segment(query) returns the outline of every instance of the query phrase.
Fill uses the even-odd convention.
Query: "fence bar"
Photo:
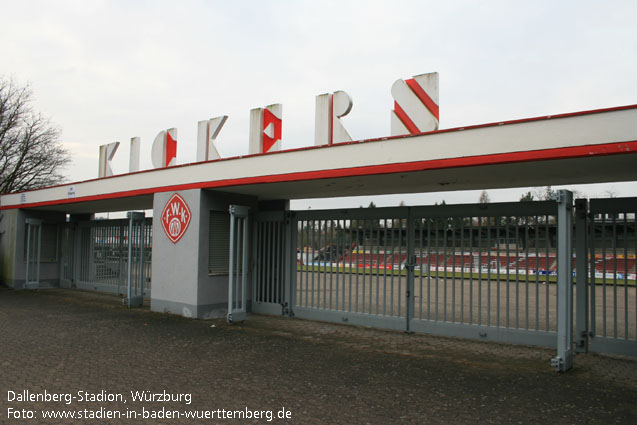
[[[460,285],[460,304],[461,308],[460,321],[463,322],[465,321],[464,314],[464,302],[465,276],[464,272],[465,268],[465,256],[464,221],[463,217],[460,222]],[[455,260],[454,262],[454,271],[455,269]],[[455,276],[455,270],[454,273]]]
[[[436,260],[435,277],[435,282],[434,280],[435,288],[435,298],[434,302],[435,312],[435,320],[439,320],[439,308],[440,302],[439,293],[440,277],[439,273],[440,269],[439,258],[440,260],[439,251],[440,244],[439,241],[439,230],[437,224],[439,223],[434,223],[435,239],[435,256]]]
[[[354,239],[352,228],[352,222],[350,219],[348,229],[349,227],[348,254],[349,258],[348,279],[349,283],[348,284],[348,305],[347,310],[352,312],[352,289],[353,281],[352,276],[353,254],[354,246],[355,248],[353,237]]]
[[[393,255],[396,251],[400,252],[400,245],[397,250],[395,244],[396,243],[395,238],[395,234],[394,230],[395,226],[395,221],[392,217],[391,222],[391,226],[392,230],[391,237],[391,245],[392,259]],[[391,304],[390,312],[393,317],[394,293],[394,287],[395,289],[394,280],[394,274],[392,268],[392,273],[390,279],[390,291],[391,289],[390,298],[390,306]],[[402,277],[398,276],[398,280]],[[386,311],[383,312],[386,314]],[[392,265],[393,267],[393,262]]]
[[[491,218],[487,216],[487,270],[487,326],[491,326],[491,316],[492,312],[491,305],[491,271],[492,267],[491,266],[492,262],[491,258]],[[493,219],[496,220],[495,216]]]
[[[383,255],[383,258],[385,258],[385,251],[381,249],[380,242],[380,231],[381,233],[380,224],[380,219],[377,224],[376,233],[376,300],[374,313],[377,314],[379,313],[380,284],[380,268],[381,264],[380,260],[381,250]],[[370,302],[370,312],[372,311],[371,306],[372,305]]]
[[[359,312],[359,280],[360,270],[359,270],[361,249],[362,244],[360,242],[360,233],[359,220],[356,223],[356,265],[355,288],[355,312]]]
[[[588,265],[588,250],[587,243],[588,239],[587,230],[588,202],[586,199],[579,199],[575,201],[576,215],[576,275],[576,352],[580,353],[584,353],[588,351],[589,332],[588,323],[588,292],[589,288]],[[594,266],[593,268],[593,284],[594,286]]]
[[[549,224],[550,218],[547,214],[545,217],[546,228],[545,226],[545,236],[546,256],[547,260],[545,272],[546,279],[545,284],[545,319],[546,325],[545,330],[548,331],[550,330],[550,318],[549,314],[550,306],[550,295],[549,291],[550,285],[550,271],[551,267],[550,250],[550,237]],[[569,250],[567,254],[572,267],[572,263],[571,256],[572,251]],[[571,198],[571,211],[572,209],[572,196]]]
[[[411,208],[408,209],[407,228],[407,255],[405,259],[405,269],[407,273],[406,304],[406,331],[411,332],[411,320],[413,317],[414,305],[414,276],[415,262],[414,248],[415,244],[414,237],[414,232],[412,227],[413,221]],[[402,250],[400,250],[399,259],[399,264],[402,264]],[[403,229],[402,220],[398,220],[400,224],[400,233]],[[393,250],[392,252],[392,259],[393,257]]]
[[[319,273],[317,277],[317,287],[319,292],[318,296],[317,305],[320,308],[325,308],[326,302],[326,289],[325,284],[326,280],[326,269],[324,266],[325,263],[324,258],[324,247],[322,251],[321,247],[325,245],[326,237],[322,237],[324,232],[323,229],[323,220],[318,220],[318,247],[317,249],[318,253],[317,257],[319,266]],[[323,296],[323,300],[321,304],[321,292]]]
[[[623,281],[624,293],[624,306],[623,304],[625,314],[624,318],[625,330],[624,335],[624,339],[628,339],[628,331],[629,327],[628,314],[628,275],[629,271],[628,266],[628,247],[627,224],[627,215],[625,212],[623,215],[623,225],[624,257],[624,271],[623,269],[624,277]]]
[[[612,218],[612,238],[613,260],[613,335],[614,339],[618,337],[617,316],[618,305],[617,294],[617,274],[618,270],[617,265],[617,221],[616,219],[617,215],[613,213]]]
[[[478,223],[478,301],[477,324],[482,326],[482,238],[482,217],[477,217]]]
[[[501,292],[500,263],[501,259],[500,252],[500,223],[501,217],[495,217],[496,233],[496,254],[497,260],[495,261],[496,271],[496,287],[497,291],[496,300],[496,326],[501,327],[500,314],[501,308]]]
[[[506,268],[506,291],[506,328],[510,327],[510,269],[511,263],[509,241],[509,230],[511,225],[510,218],[508,216],[504,219],[506,220],[505,233],[505,240],[506,262],[505,260]]]
[[[451,240],[451,260],[452,282],[452,290],[451,299],[452,297],[451,306],[451,321],[455,323],[455,319],[456,289],[456,275],[455,271],[456,267],[457,252],[456,251],[456,230],[455,226],[450,230],[452,231]]]
[[[369,267],[369,273],[367,276],[369,279],[369,286],[368,291],[369,297],[368,308],[367,313],[372,314],[373,292],[374,268],[375,267],[374,256],[374,248],[376,245],[374,238],[374,220],[370,220],[369,232],[369,236],[368,238],[370,246]]]
[[[447,250],[447,227],[445,222],[442,229],[443,235],[442,239],[443,243],[443,250],[444,254],[443,261],[443,299],[444,297],[443,304],[443,320],[447,322],[447,311],[448,289],[447,269],[446,264],[448,255]],[[446,222],[446,219],[442,221]]]
[[[596,256],[596,240],[595,217],[591,210],[590,215],[591,219],[589,229],[590,241],[590,270],[591,274],[590,297],[588,308],[590,319],[589,335],[594,337],[597,333],[596,328]]]
[[[305,237],[305,221],[299,221],[291,220],[291,225],[296,225],[296,232],[295,245],[298,250],[298,254],[295,256],[296,264],[293,268],[293,274],[300,276],[295,279],[296,284],[294,287],[296,302],[301,306],[306,306],[307,287],[306,275],[308,258]]]
[[[267,301],[271,303],[276,302],[277,290],[276,274],[276,269],[274,266],[278,260],[278,235],[276,231],[276,222],[268,222],[269,232],[269,236],[268,240],[270,241],[269,253],[270,256],[268,264],[269,274],[269,283],[268,287],[269,289],[267,297]]]
[[[518,245],[519,243],[520,217],[515,217],[515,237],[516,243],[515,247],[516,255],[516,292],[515,309],[516,313],[515,324],[515,328],[518,329],[520,328],[519,315],[520,302],[519,295],[520,287],[519,289],[520,281],[520,275],[519,277],[520,270],[519,263],[520,259]]]
[[[316,233],[315,224],[315,220],[311,220],[311,229],[309,230],[311,237],[311,253],[312,251],[311,260],[312,258],[311,265],[311,307],[314,308],[315,304],[315,287],[316,289],[315,280],[314,263],[316,258],[315,253],[315,237]]]
[[[535,330],[539,330],[539,318],[540,314],[539,307],[539,277],[540,273],[539,254],[539,216],[535,216],[535,226],[534,230],[535,236],[535,267],[536,271],[535,276],[536,276],[535,283],[535,296],[536,301],[535,310]]]
[[[383,257],[384,270],[383,277],[383,315],[386,315],[387,293],[387,234],[388,230],[387,221],[388,221],[385,217],[384,222],[384,231],[383,246],[385,253]],[[391,261],[390,268],[393,277],[393,271],[394,257],[395,253],[393,249],[389,252],[391,252]],[[393,236],[394,230],[393,219],[392,218],[391,233]]]
[[[241,221],[243,222],[243,230],[242,239],[241,256],[242,260],[241,269],[241,310],[245,312],[248,309],[246,308],[247,302],[247,290],[248,268],[248,258],[249,224],[249,220],[247,216],[244,216]]]
[[[607,273],[606,266],[606,215],[604,212],[602,215],[602,235],[601,239],[602,247],[602,321],[603,325],[602,336],[607,337],[607,322],[606,299],[606,277]]]
[[[473,290],[474,282],[473,274],[474,268],[474,255],[473,242],[474,244],[473,235],[473,221],[474,217],[470,216],[469,219],[469,258],[470,262],[469,267],[470,276],[469,281],[469,324],[473,324],[473,299],[474,294]],[[478,273],[480,270],[478,266]]]
[[[338,241],[337,243],[338,235],[335,231],[338,224],[338,220],[334,221],[330,219],[330,240],[328,244],[329,250],[328,258],[330,266],[330,310],[338,310],[338,297],[339,293],[338,282]],[[334,271],[334,265],[336,261],[336,271]]]

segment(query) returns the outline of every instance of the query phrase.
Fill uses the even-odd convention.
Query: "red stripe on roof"
[[[103,194],[67,199],[4,206],[0,206],[0,210],[7,209],[40,207],[50,205],[59,205],[99,200],[113,199],[173,191],[195,189],[232,187],[237,186],[325,179],[389,174],[447,169],[553,160],[580,158],[594,156],[602,156],[637,153],[637,141],[622,142],[528,151],[441,159],[345,168],[290,173],[201,182]]]

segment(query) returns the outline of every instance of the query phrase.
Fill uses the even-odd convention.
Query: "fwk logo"
[[[173,243],[177,243],[185,233],[190,222],[191,218],[191,212],[188,206],[184,200],[179,194],[175,193],[168,201],[165,206],[161,215],[161,224],[167,236]]]

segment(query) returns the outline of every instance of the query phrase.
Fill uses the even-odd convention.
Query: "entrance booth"
[[[551,201],[524,203],[312,211],[290,211],[290,199],[609,182],[637,180],[637,105],[355,142],[333,143],[302,149],[210,160],[0,196],[2,281],[13,288],[63,287],[120,293],[131,306],[148,298],[151,310],[202,319],[225,316],[231,322],[245,320],[253,312],[507,342],[552,346],[558,350],[553,363],[558,370],[570,369],[574,349],[637,354],[637,321],[635,285],[635,199],[574,201],[567,190]],[[94,220],[95,212],[128,211],[126,220]],[[259,112],[277,126],[276,112]],[[574,304],[578,315],[573,323]]]

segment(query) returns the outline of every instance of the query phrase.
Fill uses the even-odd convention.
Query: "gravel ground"
[[[56,289],[27,292],[0,288],[0,424],[60,423],[143,424],[210,424],[275,423],[312,424],[563,423],[637,423],[637,359],[589,354],[576,356],[574,370],[558,375],[548,364],[555,350],[411,334],[285,318],[252,315],[246,323],[227,325],[224,320],[201,321],[150,312],[147,308],[125,309],[116,296]],[[120,419],[43,419],[43,411],[82,412],[83,416],[119,414]],[[247,408],[253,418],[183,419],[187,412],[223,414],[222,408],[244,417]],[[133,401],[136,391],[180,397],[181,401]],[[41,398],[61,393],[62,401],[17,400],[27,390]],[[143,414],[158,416],[178,412],[183,418],[143,418]],[[17,412],[23,416],[34,414],[34,419],[16,419]],[[99,399],[108,396],[118,399],[110,402]],[[73,397],[68,405],[64,399],[66,393]],[[255,419],[255,410],[265,417]],[[269,422],[268,410],[275,416]],[[290,418],[276,418],[279,413]]]

